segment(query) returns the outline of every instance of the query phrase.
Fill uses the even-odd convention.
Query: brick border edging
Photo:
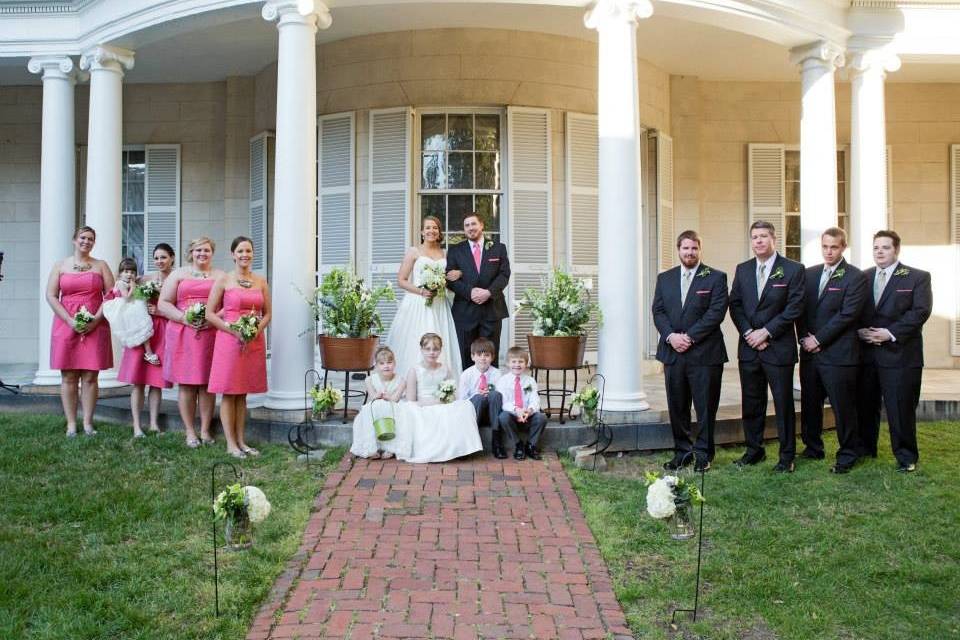
[[[275,613],[283,608],[323,535],[323,527],[316,525],[323,523],[330,511],[329,504],[336,495],[340,484],[354,464],[353,456],[346,450],[335,471],[328,472],[321,490],[317,495],[308,518],[300,546],[288,562],[286,567],[276,579],[266,600],[261,606],[251,622],[246,636],[247,640],[268,640],[275,625]]]

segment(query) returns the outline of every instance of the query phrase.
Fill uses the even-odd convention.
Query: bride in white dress
[[[440,219],[427,215],[421,222],[422,244],[408,249],[398,273],[398,284],[406,293],[391,326],[387,340],[396,357],[396,370],[402,377],[421,360],[419,341],[425,333],[436,333],[444,341],[439,361],[448,367],[454,379],[458,379],[461,372],[461,359],[455,324],[452,316],[450,299],[445,290],[437,295],[423,287],[425,275],[425,270],[428,266],[439,265],[440,271],[446,268],[445,254],[440,244],[441,232]],[[454,270],[447,279],[457,280],[461,274]]]
[[[449,367],[438,361],[443,347],[442,339],[435,334],[429,333],[423,336],[418,346],[422,345],[420,362],[408,371],[406,383],[407,402],[398,405],[398,422],[403,421],[404,427],[412,438],[412,451],[397,451],[397,457],[408,462],[420,463],[443,462],[471,454],[483,450],[476,420],[476,413],[471,402],[463,400],[442,403],[437,394],[440,384],[445,381],[457,382]],[[455,385],[452,397],[456,397]]]

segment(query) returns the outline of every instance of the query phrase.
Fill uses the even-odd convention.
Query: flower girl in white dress
[[[376,372],[366,378],[365,382],[368,401],[361,409],[353,424],[353,441],[350,451],[356,456],[373,459],[399,457],[409,457],[411,448],[410,430],[406,420],[401,419],[398,403],[402,397],[406,386],[406,380],[395,372],[396,363],[394,353],[387,347],[380,347],[375,354]],[[375,420],[382,417],[394,418],[394,435],[392,439],[378,440],[375,427]]]
[[[410,429],[412,440],[412,451],[409,455],[397,454],[399,458],[411,462],[441,462],[468,455],[483,450],[476,420],[476,413],[471,402],[464,400],[456,400],[456,382],[450,368],[438,360],[444,346],[441,337],[434,333],[425,333],[420,340],[422,361],[407,373],[406,395],[409,402],[399,405],[400,422]]]
[[[147,310],[146,302],[136,297],[138,266],[133,258],[122,258],[118,268],[118,277],[113,290],[115,297],[103,303],[103,313],[109,324],[112,332],[124,347],[131,348],[141,345],[144,349],[144,360],[153,365],[160,365],[160,359],[153,351],[150,343],[154,330],[153,321]]]

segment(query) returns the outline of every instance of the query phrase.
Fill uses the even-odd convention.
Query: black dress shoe
[[[795,463],[792,461],[788,462],[779,462],[773,467],[773,471],[779,473],[793,473],[795,470]]]
[[[663,464],[663,469],[669,471],[675,471],[681,469],[681,464],[679,459],[675,458]]]
[[[700,460],[698,459],[694,466],[694,471],[698,473],[707,471],[711,468],[711,464],[709,460]]]
[[[541,460],[542,456],[539,450],[535,445],[528,443],[525,448],[525,453],[527,458],[535,460]]]
[[[821,460],[825,458],[825,454],[819,451],[819,453],[808,448],[805,448],[800,455],[801,458],[817,460]]]
[[[506,452],[502,445],[498,443],[499,444],[494,444],[492,449],[494,457],[497,459],[505,459],[508,457]]]
[[[897,472],[902,473],[913,473],[916,469],[916,464],[912,463],[902,463],[897,467]]]
[[[733,464],[739,467],[754,465],[766,459],[765,451],[762,451],[758,454],[752,455],[746,452],[740,459],[736,460]]]
[[[837,474],[845,474],[850,473],[853,465],[848,465],[834,464],[830,469],[830,473]]]
[[[513,456],[515,460],[524,460],[526,456],[523,443],[517,442]]]

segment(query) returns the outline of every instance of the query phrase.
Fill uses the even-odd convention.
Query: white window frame
[[[845,230],[849,237],[850,231],[849,227],[850,217],[849,205],[850,201],[850,147],[846,144],[838,144],[835,151],[843,153],[844,183],[844,202],[848,211],[838,211],[837,227],[843,228],[841,221],[842,216],[846,216],[848,226]],[[786,167],[786,154],[792,152],[800,153],[800,144],[786,144],[784,148],[784,171],[783,182],[784,204],[784,223],[786,228],[787,217],[798,217],[802,220],[803,213],[802,202],[800,210],[796,212],[791,211],[786,200],[787,191],[786,187],[787,181],[785,173]],[[786,256],[787,229],[783,228],[782,232],[783,238],[782,254]],[[802,174],[797,188],[802,188]],[[845,254],[849,260],[849,245]]]
[[[146,186],[146,144],[139,144],[135,145],[122,145],[121,169],[123,168],[127,153],[133,151],[143,152],[144,156],[144,182],[143,207],[141,211],[127,211],[123,210],[123,194],[121,194],[121,248],[123,245],[123,230],[125,226],[123,219],[126,216],[141,215],[143,220],[143,265],[138,265],[140,268],[141,275],[145,274],[149,269],[148,261],[151,257],[148,252],[147,243],[147,210],[146,201],[147,197]],[[123,188],[123,176],[121,176],[121,188]],[[116,268],[116,265],[111,265],[111,268]],[[122,255],[121,258],[126,257]]]

